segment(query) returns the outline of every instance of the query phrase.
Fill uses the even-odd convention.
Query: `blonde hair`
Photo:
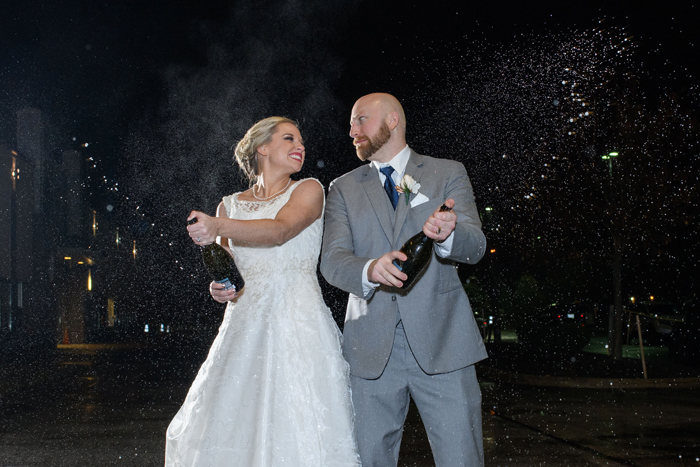
[[[257,149],[261,146],[270,142],[276,130],[277,126],[283,123],[290,123],[296,127],[298,125],[292,120],[284,117],[272,116],[259,121],[252,126],[238,143],[234,151],[234,157],[239,166],[252,184],[259,174],[259,170],[257,154]]]

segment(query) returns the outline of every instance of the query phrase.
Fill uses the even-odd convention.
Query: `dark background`
[[[358,96],[375,91],[391,92],[404,103],[408,118],[408,143],[419,152],[461,160],[469,171],[480,208],[494,202],[507,207],[508,199],[496,195],[497,187],[517,188],[532,169],[525,164],[495,167],[493,162],[506,151],[515,155],[531,135],[528,121],[509,126],[507,139],[491,128],[517,116],[517,105],[508,104],[525,98],[499,86],[499,69],[505,80],[538,81],[523,72],[531,61],[541,68],[549,51],[565,43],[576,54],[592,31],[622,31],[636,46],[630,65],[639,73],[650,100],[668,92],[697,94],[699,9],[687,2],[492,2],[274,1],[67,1],[5,2],[0,23],[0,139],[13,145],[16,111],[27,106],[41,109],[48,124],[45,141],[49,152],[80,148],[86,158],[85,189],[91,208],[127,229],[141,244],[141,274],[148,278],[136,292],[151,294],[151,307],[177,314],[173,309],[213,305],[206,295],[206,278],[184,229],[187,213],[194,208],[213,213],[221,197],[247,186],[231,163],[231,148],[255,121],[270,115],[285,115],[298,121],[307,145],[307,160],[301,176],[315,176],[327,186],[334,178],[359,165],[347,134],[350,108]],[[682,280],[669,277],[653,291],[660,270],[648,265],[627,283],[643,284],[642,291],[678,301],[688,297],[696,286],[694,252],[675,269]],[[525,272],[537,273],[537,261],[514,249],[503,281],[515,281]],[[587,284],[599,300],[610,300],[609,279]],[[560,91],[542,85],[536,96],[549,103]],[[329,291],[327,299],[337,316],[343,299]],[[678,251],[694,248],[694,237],[686,235]],[[690,112],[697,112],[697,99],[686,104]],[[664,273],[675,268],[665,264]]]

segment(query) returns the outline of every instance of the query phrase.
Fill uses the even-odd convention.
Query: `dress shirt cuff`
[[[364,297],[362,298],[366,298],[381,284],[375,283],[369,281],[367,273],[370,265],[375,259],[370,259],[365,265],[362,272],[362,285]]]
[[[439,242],[434,242],[435,250],[437,255],[443,258],[447,258],[451,254],[454,238],[454,229],[451,234],[442,242],[438,243]]]

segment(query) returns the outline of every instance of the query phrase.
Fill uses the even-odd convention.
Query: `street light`
[[[490,207],[485,207],[484,211],[486,211],[482,214],[480,214],[481,219],[483,224],[485,225],[489,224],[491,219],[492,215],[493,208],[489,206]]]
[[[608,161],[610,178],[612,181],[612,158],[616,157],[618,156],[618,152],[611,152],[606,155],[601,156],[602,159]]]

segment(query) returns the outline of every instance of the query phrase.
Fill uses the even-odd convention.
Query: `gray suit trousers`
[[[378,379],[366,379],[351,375],[353,401],[356,413],[356,430],[361,459],[364,467],[393,467],[397,465],[404,422],[408,411],[410,397],[414,400],[425,426],[437,467],[484,466],[482,433],[481,394],[473,365],[448,373],[428,375],[421,369],[412,353],[404,332],[403,326],[400,321],[396,327],[393,347],[386,368]]]

